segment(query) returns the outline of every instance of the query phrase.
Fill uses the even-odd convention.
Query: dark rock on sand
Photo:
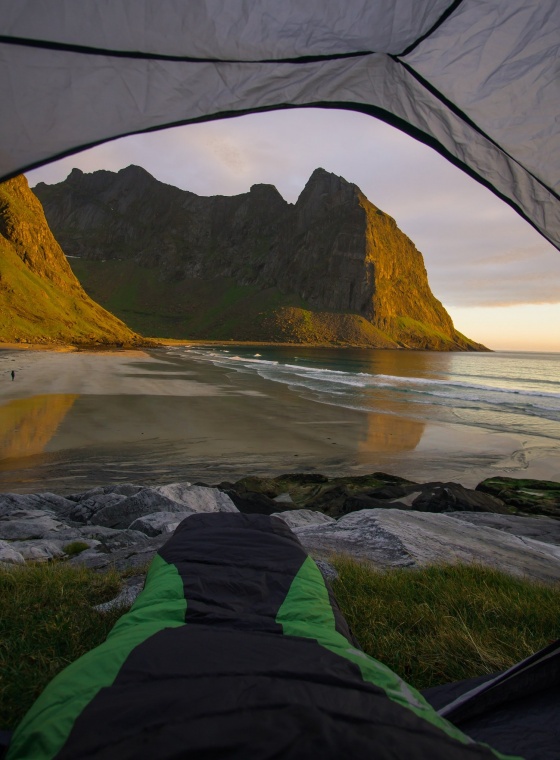
[[[445,483],[434,482],[426,484],[420,487],[421,492],[412,503],[412,509],[419,511],[434,512],[465,511],[502,513],[506,513],[510,511],[504,504],[502,500],[491,495],[467,488],[453,482]]]
[[[240,493],[235,490],[228,490],[224,492],[232,501],[240,512],[247,514],[261,514],[270,515],[278,512],[279,507],[278,503],[264,493],[245,491]]]
[[[477,485],[476,490],[499,498],[507,505],[528,514],[538,514],[553,517],[560,517],[560,484],[559,482],[504,477],[488,478]]]

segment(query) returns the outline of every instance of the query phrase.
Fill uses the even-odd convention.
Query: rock
[[[18,565],[25,564],[25,560],[21,553],[17,551],[6,541],[0,540],[0,566],[5,565]]]
[[[93,514],[89,519],[92,524],[121,529],[128,528],[131,523],[139,517],[158,511],[166,511],[170,512],[181,511],[184,507],[151,488],[144,488],[135,495],[128,497],[119,496],[117,500],[102,507]],[[117,499],[116,495],[110,496]]]
[[[552,481],[545,481],[528,479],[504,477],[488,478],[477,485],[475,490],[497,497],[509,506],[530,514],[537,514],[553,517],[560,517],[560,483]]]
[[[442,483],[437,482],[425,484],[419,488],[420,494],[412,502],[412,509],[429,512],[468,511],[503,513],[509,512],[502,500],[494,496],[464,487],[456,483]]]
[[[239,511],[229,496],[218,489],[193,485],[185,490],[180,502],[176,502],[196,512],[235,512]]]
[[[105,613],[117,608],[130,608],[143,588],[143,582],[140,582],[133,585],[128,585],[124,587],[116,597],[108,602],[94,606],[95,610],[102,613]]]
[[[447,515],[388,509],[354,512],[331,524],[299,528],[294,531],[306,549],[315,557],[324,558],[333,552],[345,553],[355,558],[367,560],[381,567],[411,567],[442,563],[482,564],[515,575],[523,575],[548,582],[560,581],[560,548],[526,538],[520,538],[492,528],[474,525]]]
[[[104,529],[111,531],[111,534],[99,534],[97,531],[93,530],[87,534],[89,538],[97,539],[100,543],[104,550],[111,552],[132,547],[139,547],[148,543],[148,537],[145,533],[138,530],[125,529],[121,530],[113,529]],[[92,526],[93,529],[101,526]]]
[[[184,501],[189,498],[189,491],[190,493],[193,485],[189,482],[183,482],[181,483],[174,483],[162,486],[157,486],[153,488],[153,490],[174,501],[180,504],[188,503]]]
[[[126,496],[130,496],[134,495],[143,489],[145,486],[129,483],[115,485],[99,486],[88,490],[84,492],[69,495],[65,498],[77,502],[84,501],[94,496],[109,494],[116,494]]]
[[[395,531],[387,530],[376,517],[386,510],[364,510],[346,516],[327,524],[307,526],[293,529],[303,546],[314,558],[324,560],[334,553],[346,554],[356,559],[369,561],[383,567],[411,567],[416,565],[414,557],[410,554]]]
[[[555,545],[560,547],[560,521],[555,519],[542,516],[536,517],[528,517],[516,515],[503,515],[484,513],[460,512],[451,512],[448,516],[476,525],[494,528],[517,536]]]
[[[136,494],[102,508],[95,513],[90,519],[92,523],[114,528],[127,528],[135,520],[140,517],[157,512],[171,512],[178,513],[191,510],[198,512],[231,512],[238,511],[229,497],[217,489],[198,486],[187,486],[183,484],[172,484],[166,487],[168,493],[173,493],[175,498],[181,501],[173,500],[155,488],[144,488]]]
[[[145,537],[142,543],[111,551],[99,551],[105,547],[101,546],[97,549],[89,550],[83,552],[70,560],[69,565],[83,566],[100,571],[111,566],[118,570],[129,570],[133,568],[145,568],[153,558],[157,551],[169,538],[169,534],[162,534],[155,537]]]
[[[86,524],[95,521],[95,516],[105,508],[112,507],[126,501],[128,497],[122,494],[109,492],[90,495],[88,498],[73,504],[72,508],[66,512],[65,517],[70,520]]]
[[[241,493],[231,490],[224,492],[231,500],[239,512],[247,514],[261,514],[270,515],[278,512],[278,504],[272,499],[262,493],[249,492]]]
[[[339,577],[337,571],[330,563],[323,559],[316,559],[315,562],[321,573],[324,579],[329,583],[335,580]]]
[[[72,503],[67,499],[52,493],[47,492],[38,494],[24,494],[0,493],[0,517],[12,515],[17,510],[38,510],[50,512],[63,512],[72,506]]]
[[[410,505],[406,502],[412,498],[416,498],[417,492],[410,497],[404,497],[396,502],[392,500],[384,500],[380,498],[375,498],[366,494],[359,494],[355,496],[350,496],[344,500],[343,504],[337,509],[337,516],[340,516],[365,509],[394,508],[409,509]]]
[[[158,512],[142,516],[138,518],[130,525],[130,529],[140,531],[150,537],[162,534],[167,534],[172,533],[182,520],[191,515],[195,514],[194,510],[186,510],[181,512]]]
[[[19,552],[26,561],[31,561],[44,562],[65,556],[62,545],[68,543],[65,541],[31,540],[26,541],[13,541],[12,548]]]
[[[335,522],[334,518],[317,511],[301,509],[296,509],[283,512],[274,512],[273,516],[280,518],[291,528],[295,528],[318,524],[332,523]]]
[[[287,503],[292,504],[293,502],[291,497],[289,493],[288,492],[284,492],[275,497],[274,497],[273,501],[277,502],[278,503]]]
[[[79,536],[78,530],[53,517],[49,512],[38,510],[19,510],[10,517],[0,517],[0,539],[11,540],[21,540],[38,539],[57,538],[70,540]]]

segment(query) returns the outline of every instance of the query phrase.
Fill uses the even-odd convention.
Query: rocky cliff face
[[[421,254],[398,228],[394,220],[370,203],[357,186],[321,169],[315,170],[294,206],[286,202],[272,185],[255,185],[244,195],[203,197],[160,183],[141,168],[132,166],[117,173],[100,171],[88,175],[74,169],[65,182],[50,187],[42,183],[35,188],[55,235],[66,253],[77,257],[75,270],[89,293],[136,328],[149,331],[150,314],[155,331],[173,333],[173,337],[192,337],[342,343],[373,346],[471,350],[483,348],[456,332],[449,316],[430,290]]]
[[[0,184],[0,342],[108,344],[134,344],[143,341],[119,320],[91,300],[83,290],[73,273],[64,254],[49,229],[40,203],[30,190],[25,177],[21,176]]]

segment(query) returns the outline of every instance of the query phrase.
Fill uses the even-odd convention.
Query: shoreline
[[[251,475],[278,475],[289,472],[312,472],[330,475],[361,475],[379,471],[417,481],[455,481],[470,488],[493,474],[554,480],[559,448],[555,440],[513,432],[498,432],[465,424],[422,420],[385,410],[365,412],[306,399],[286,386],[251,374],[235,372],[192,357],[175,355],[168,347],[111,351],[6,352],[6,373],[14,367],[17,382],[11,382],[8,374],[0,387],[0,471],[0,491],[31,492],[39,487],[68,493],[101,483],[142,482],[157,484],[182,480],[212,482]]]

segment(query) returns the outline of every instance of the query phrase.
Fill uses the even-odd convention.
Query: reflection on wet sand
[[[79,396],[74,394],[55,394],[35,396],[14,400],[0,407],[0,460],[25,457],[42,452]]]
[[[418,445],[424,432],[425,426],[423,422],[396,416],[397,415],[373,412],[365,415],[364,424],[366,428],[362,440],[358,442],[358,456],[360,462],[367,461],[369,455],[376,453],[394,453],[414,450]]]

